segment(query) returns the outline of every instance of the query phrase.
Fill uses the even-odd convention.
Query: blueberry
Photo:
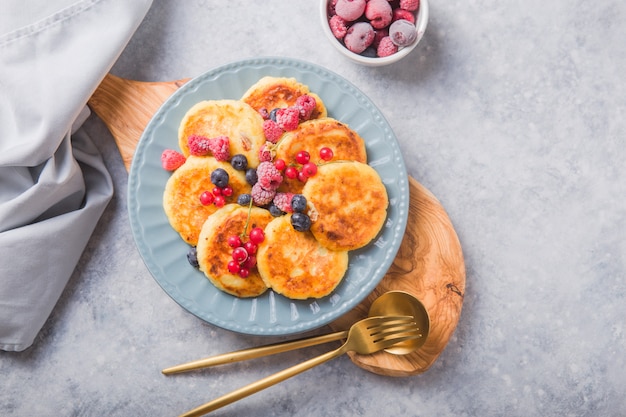
[[[216,186],[220,188],[223,188],[227,186],[229,181],[229,175],[225,170],[221,168],[218,168],[212,172],[211,175],[211,182]]]
[[[272,216],[275,217],[279,217],[285,214],[282,210],[273,203],[270,203],[269,207],[269,211]]]
[[[300,194],[295,194],[297,195],[294,195],[291,201],[291,206],[294,212],[303,212],[306,210],[307,202],[306,198],[304,195]]]
[[[280,108],[274,108],[270,113],[269,115],[270,119],[276,122],[276,114],[279,109]]]
[[[247,169],[245,174],[246,180],[250,185],[255,185],[258,180],[256,169],[252,168],[248,168],[250,169]]]
[[[251,201],[251,195],[249,194],[242,194],[238,196],[237,203],[242,206],[249,206]]]
[[[233,168],[240,171],[244,171],[246,170],[248,165],[248,161],[246,156],[242,154],[235,154],[231,159],[231,164]]]
[[[199,265],[197,257],[197,251],[196,247],[191,247],[188,252],[187,255],[187,259],[190,264],[191,265],[195,268],[199,268]]]
[[[296,212],[292,214],[291,218],[291,222],[293,227],[296,231],[304,232],[309,230],[311,226],[311,221],[309,216],[303,213]]]

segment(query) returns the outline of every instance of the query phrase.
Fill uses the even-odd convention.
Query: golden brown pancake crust
[[[255,297],[265,292],[267,287],[261,278],[256,268],[252,268],[248,277],[242,278],[229,272],[227,266],[232,257],[233,248],[228,245],[228,237],[242,234],[248,222],[247,233],[254,227],[264,228],[272,220],[272,216],[267,210],[256,207],[251,207],[249,223],[248,219],[248,207],[243,207],[236,204],[230,204],[222,208],[208,219],[202,228],[198,242],[197,255],[200,269],[217,288],[225,292],[238,297]]]
[[[298,82],[295,78],[277,77],[266,76],[261,79],[247,90],[242,97],[242,100],[258,111],[264,108],[269,111],[275,108],[281,108],[295,105],[298,97],[306,94],[316,99],[316,109],[311,113],[311,118],[327,117],[327,110],[321,99],[317,94],[310,92],[308,86]]]
[[[289,215],[276,218],[269,223],[265,230],[265,241],[261,244],[257,255],[258,269],[265,284],[276,292],[292,299],[321,298],[331,293],[341,281],[348,267],[348,253],[344,251],[332,251],[322,247],[310,232],[300,232],[293,230]]]
[[[173,172],[166,184],[163,197],[163,207],[170,224],[181,236],[184,241],[191,245],[196,245],[201,228],[207,218],[219,209],[213,204],[204,206],[200,202],[200,196],[204,191],[211,190],[215,187],[211,182],[210,178],[211,172],[218,168],[223,168],[228,172],[230,179],[229,184],[234,190],[233,196],[225,198],[227,202],[236,201],[238,194],[250,192],[250,186],[246,181],[245,176],[242,172],[234,170],[229,163],[221,162],[212,157],[198,157],[190,156],[183,165]]]
[[[358,162],[338,162],[320,166],[316,175],[308,179],[301,193],[307,198],[309,207],[315,214],[311,227],[311,231],[320,244],[327,248],[334,250],[354,250],[364,246],[374,239],[384,224],[387,215],[388,197],[385,187],[377,172],[369,165]]]
[[[263,119],[259,113],[244,102],[237,100],[206,100],[198,103],[188,110],[181,122],[178,133],[179,147],[185,156],[189,155],[188,139],[190,135],[200,135],[210,139],[219,136],[228,136],[230,145],[230,155],[241,154],[247,155],[249,167],[255,167],[259,164],[258,155],[259,150],[265,142],[265,136],[263,130]]]

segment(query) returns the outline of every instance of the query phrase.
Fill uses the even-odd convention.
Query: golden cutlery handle
[[[286,342],[279,343],[221,354],[178,365],[164,369],[162,373],[167,375],[189,371],[203,368],[261,357],[316,345],[344,339],[348,336],[348,331],[342,331],[329,334]]]
[[[339,356],[348,350],[347,344],[343,344],[340,348],[311,359],[259,380],[200,406],[186,413],[181,415],[181,417],[198,417],[253,394],[287,379],[332,359]]]

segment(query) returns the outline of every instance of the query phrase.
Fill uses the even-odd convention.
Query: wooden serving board
[[[437,198],[413,178],[409,177],[410,191],[409,216],[405,235],[398,253],[391,267],[381,282],[365,300],[350,312],[330,324],[332,330],[344,330],[357,320],[365,317],[373,300],[386,291],[401,290],[412,294],[422,301],[429,313],[430,321],[430,332],[423,346],[411,354],[400,356],[382,352],[372,355],[350,354],[352,361],[364,369],[378,374],[392,376],[409,376],[424,372],[432,365],[444,349],[453,333],[460,317],[465,290],[465,267],[461,246],[449,217]],[[129,169],[136,146],[147,124],[166,99],[188,79],[166,82],[141,82],[124,79],[108,74],[88,102],[89,106],[104,122],[112,133],[122,156],[125,166]]]

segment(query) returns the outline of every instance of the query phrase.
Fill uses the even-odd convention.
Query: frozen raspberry
[[[162,168],[168,171],[173,171],[180,167],[186,160],[185,156],[179,152],[169,149],[167,149],[162,152],[161,158]]]
[[[400,8],[406,10],[411,11],[415,11],[419,8],[420,2],[419,0],[400,0]]]
[[[203,156],[207,155],[211,152],[209,145],[209,138],[199,135],[190,135],[188,138],[188,145],[190,154],[196,156]]]
[[[389,35],[388,28],[382,28],[384,29],[375,30],[375,34],[374,39],[371,46],[375,49],[377,49],[379,45],[381,40],[385,37]]]
[[[328,16],[334,16],[336,13],[335,8],[338,1],[339,0],[329,0],[327,6]]]
[[[227,161],[230,155],[229,146],[229,138],[226,136],[219,136],[214,138],[210,139],[208,145],[211,152],[215,158],[219,161]]]
[[[392,55],[398,51],[398,46],[394,44],[391,38],[388,36],[381,39],[377,49],[377,55],[380,57],[386,57]]]
[[[397,8],[393,10],[392,18],[392,22],[403,19],[408,21],[414,24],[415,22],[415,17],[413,13],[407,10],[401,8]]]
[[[316,102],[315,98],[307,94],[298,97],[296,101],[296,106],[299,110],[300,114],[300,120],[308,120],[311,116],[316,107]]]
[[[348,28],[347,22],[344,19],[337,15],[335,15],[329,19],[329,24],[332,34],[338,39],[343,39],[347,32]]]
[[[251,194],[254,203],[258,206],[264,206],[270,203],[273,199],[276,193],[276,190],[268,190],[264,188],[258,182],[252,187]]]
[[[276,113],[276,122],[280,127],[286,131],[290,131],[296,129],[299,123],[300,113],[299,109],[295,107],[289,107],[285,108],[280,108]]]
[[[274,143],[278,142],[284,131],[276,122],[270,119],[268,119],[263,122],[263,130],[266,138],[269,142]]]
[[[259,158],[260,162],[264,162],[271,161],[272,157],[271,152],[269,148],[266,142],[266,144],[263,144],[259,150]]]
[[[273,200],[274,205],[279,208],[283,212],[290,213],[294,211],[293,210],[291,205],[291,201],[294,195],[293,193],[277,193]]]
[[[257,183],[263,188],[267,190],[276,190],[281,183],[283,179],[281,172],[276,168],[274,164],[268,161],[264,161],[266,162],[261,162],[257,168],[257,176],[258,178]]]

